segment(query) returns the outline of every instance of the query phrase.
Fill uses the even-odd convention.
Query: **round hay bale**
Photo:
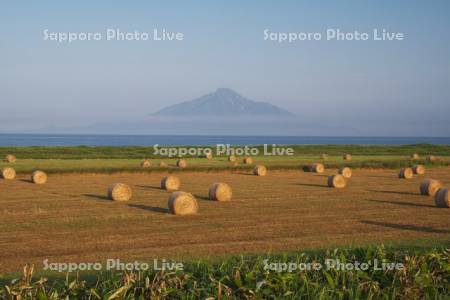
[[[430,156],[427,156],[426,160],[429,162],[434,162],[438,160],[438,159],[437,157],[433,155],[428,155]]]
[[[413,172],[412,168],[402,168],[399,173],[399,178],[408,179],[414,178],[413,177],[414,172]]]
[[[208,152],[207,154],[206,152],[205,158],[207,158],[209,160],[213,158],[213,157],[212,153]]]
[[[352,155],[347,153],[343,155],[343,159],[347,161],[353,160],[352,159]]]
[[[450,196],[449,189],[447,188],[440,188],[435,195],[435,202],[438,207],[449,208],[450,206]]]
[[[232,198],[232,190],[230,186],[228,184],[224,183],[213,183],[209,188],[209,198],[210,200],[223,201],[230,201]]]
[[[166,162],[162,161],[159,163],[160,168],[161,167],[167,167],[168,165]]]
[[[410,158],[412,159],[410,160],[417,160],[421,157],[416,153],[412,153],[414,154],[411,154]]]
[[[179,189],[181,185],[181,181],[178,177],[171,175],[163,178],[162,177],[161,184],[161,189],[169,190],[170,191],[179,190]]]
[[[14,179],[16,175],[16,171],[12,168],[8,167],[6,167],[1,170],[1,176],[3,179],[10,180]]]
[[[180,168],[186,168],[187,166],[187,161],[183,159],[179,159],[178,161],[177,159],[177,166]]]
[[[236,157],[234,155],[230,155],[228,158],[228,161],[231,162],[235,162],[236,161]]]
[[[255,166],[253,170],[253,174],[259,176],[265,176],[267,172],[267,168],[265,166],[261,165],[256,165],[258,166]]]
[[[5,162],[9,163],[13,163],[16,162],[16,157],[13,155],[9,154],[5,156],[4,161]]]
[[[151,167],[152,165],[151,161],[147,159],[146,159],[142,161],[141,162],[141,167],[146,168]]]
[[[343,188],[346,186],[346,182],[344,177],[340,174],[336,174],[328,177],[328,186],[330,187],[339,188]]]
[[[31,178],[32,182],[36,184],[43,184],[47,182],[47,177],[46,173],[42,171],[37,170],[32,173]]]
[[[341,167],[339,170],[339,174],[340,174],[345,178],[351,178],[352,174],[352,172],[351,168],[347,167]]]
[[[253,164],[253,160],[252,157],[246,157],[243,159],[243,163],[248,165],[249,164]]]
[[[323,173],[325,169],[324,165],[321,163],[316,163],[312,164],[310,168],[311,170],[311,172],[319,173]]]
[[[423,181],[420,186],[420,192],[423,196],[424,195],[434,196],[438,190],[442,187],[442,183],[440,181],[431,179],[427,179]]]
[[[131,188],[127,185],[122,183],[114,183],[116,184],[111,184],[108,189],[108,198],[115,201],[126,201],[130,200],[132,196],[132,192]]]
[[[425,173],[425,169],[423,165],[415,165],[413,168],[413,173],[419,175],[424,175]]]
[[[197,201],[192,194],[180,191],[176,192],[173,192],[170,196],[168,200],[168,204],[169,212],[176,215],[187,215],[196,214],[198,211],[198,206]]]
[[[323,152],[320,156],[321,159],[323,160],[327,160],[328,159],[328,155],[324,153]]]

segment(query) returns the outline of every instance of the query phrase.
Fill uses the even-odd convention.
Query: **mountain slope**
[[[224,88],[218,88],[215,92],[205,95],[193,100],[180,103],[166,107],[152,114],[154,116],[222,116],[226,117],[243,116],[295,116],[288,111],[266,102],[257,102],[246,98],[240,95],[236,92],[230,89]]]

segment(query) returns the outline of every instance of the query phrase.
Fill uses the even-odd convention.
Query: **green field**
[[[180,171],[176,166],[176,159],[153,155],[153,147],[81,147],[0,147],[0,158],[8,154],[14,154],[18,160],[15,164],[0,163],[0,167],[12,164],[18,173],[27,173],[37,169],[41,169],[49,173],[76,172],[98,172],[102,173],[127,171],[132,172],[148,172],[168,169],[157,167],[160,161],[164,161],[169,164],[168,170],[175,171]],[[344,165],[356,168],[397,168],[409,166],[419,163],[429,166],[450,166],[450,145],[423,145],[389,146],[326,145],[322,146],[313,145],[299,146],[291,146],[294,150],[294,156],[269,156],[263,155],[253,156],[255,163],[261,163],[272,169],[299,169],[303,166],[315,162],[321,162],[320,154],[325,153],[330,155],[324,164],[329,168],[336,168]],[[242,157],[238,157],[239,166],[235,167],[230,165],[225,154],[211,160],[195,157],[187,156],[188,164],[187,170],[208,171],[231,169],[250,169],[251,166],[242,165]],[[153,164],[151,168],[144,169],[140,167],[140,161],[145,158],[152,159]],[[439,157],[438,161],[430,163],[425,159],[427,155],[434,155]],[[353,157],[352,161],[345,161],[341,158],[343,153],[351,153]],[[417,153],[421,156],[420,160],[414,162],[410,160],[411,153]],[[260,146],[260,153],[264,153]]]
[[[450,291],[450,252],[442,248],[431,249],[419,247],[407,250],[402,247],[367,246],[344,249],[336,249],[277,254],[232,256],[218,260],[199,260],[183,262],[182,270],[167,271],[155,270],[153,263],[149,263],[149,269],[145,271],[116,271],[73,273],[60,273],[53,271],[34,275],[31,269],[26,268],[21,278],[2,278],[1,299],[19,299],[14,297],[20,296],[24,299],[448,299]]]
[[[85,159],[89,158],[96,159],[127,159],[158,158],[154,154],[154,147],[126,146],[103,146],[93,147],[87,146],[67,147],[63,147],[0,147],[0,157],[3,157],[7,154],[14,154],[17,158],[24,159]],[[349,153],[360,156],[405,156],[406,159],[413,153],[417,153],[424,157],[427,155],[450,156],[450,145],[415,144],[417,145],[396,145],[392,146],[380,145],[290,145],[286,146],[294,149],[296,156],[309,155],[316,156],[325,153],[332,156],[340,156],[344,153]],[[262,152],[262,146],[254,146]],[[174,148],[177,146],[172,146],[168,148]],[[186,148],[192,146],[182,146]]]

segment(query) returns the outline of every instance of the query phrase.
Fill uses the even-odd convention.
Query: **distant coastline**
[[[276,144],[281,145],[324,145],[328,144],[337,145],[396,145],[419,144],[429,144],[450,145],[450,137],[338,137],[316,136],[257,136],[191,135],[112,135],[100,134],[96,135],[76,134],[0,134],[0,147],[15,146],[78,146],[82,145],[89,146],[151,146],[156,144],[165,145],[213,145],[217,144],[248,145]]]

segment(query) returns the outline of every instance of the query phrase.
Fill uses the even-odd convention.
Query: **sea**
[[[106,146],[148,146],[159,145],[170,146],[174,145],[178,146],[189,145],[209,146],[219,144],[242,145],[259,145],[266,144],[289,145],[325,145],[329,144],[340,145],[395,145],[418,144],[433,144],[450,145],[450,137],[345,137],[309,136],[225,136],[203,135],[93,135],[61,134],[0,134],[0,146]]]

